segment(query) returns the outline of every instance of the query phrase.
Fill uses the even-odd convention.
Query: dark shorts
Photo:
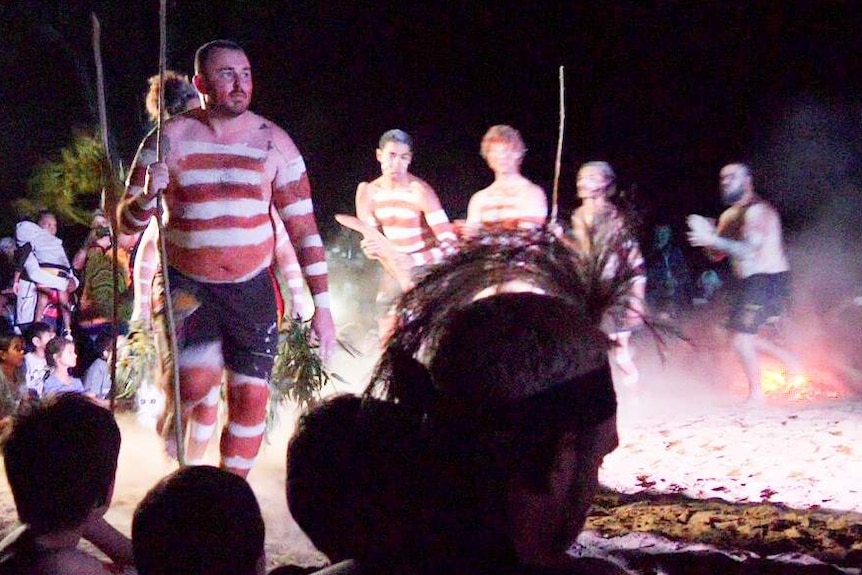
[[[780,316],[784,313],[787,302],[790,296],[790,272],[782,272],[773,274],[755,274],[743,279],[740,284],[731,310],[729,325],[731,330],[742,333],[755,334],[761,325],[771,318]]]
[[[202,283],[189,278],[171,268],[169,277],[178,347],[180,352],[190,347],[206,343],[220,341],[226,367],[237,373],[261,379],[269,379],[277,349],[278,337],[275,296],[270,275],[266,270],[246,282],[232,283]]]

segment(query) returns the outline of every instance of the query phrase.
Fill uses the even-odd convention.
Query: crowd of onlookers
[[[604,309],[614,302],[598,299],[566,246],[550,233],[537,238],[508,231],[496,246],[479,239],[421,280],[402,300],[403,315],[363,396],[330,397],[302,417],[287,448],[286,495],[292,515],[316,545],[335,563],[323,573],[455,573],[551,574],[556,573],[622,573],[626,570],[610,562],[566,553],[582,528],[597,486],[597,473],[603,457],[616,447],[616,399],[608,361],[609,340],[599,328]],[[74,347],[64,338],[35,329],[28,344],[41,348],[47,365],[40,398],[25,398],[7,424],[3,444],[4,463],[21,525],[0,542],[0,574],[135,573],[142,575],[261,575],[265,573],[264,526],[258,502],[247,481],[224,470],[206,466],[184,467],[157,483],[136,507],[129,539],[104,520],[113,489],[121,437],[114,415],[77,386],[78,393],[54,393],[52,385],[64,385],[74,361]],[[23,365],[22,338],[14,335],[16,351],[4,354]],[[280,566],[271,575],[309,572],[296,566]],[[97,557],[78,545],[86,539],[104,554]]]

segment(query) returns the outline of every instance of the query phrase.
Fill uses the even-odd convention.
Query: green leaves
[[[267,427],[268,431],[277,422],[278,410],[286,401],[295,401],[304,412],[314,406],[320,398],[321,389],[332,379],[344,382],[342,378],[326,369],[317,351],[319,346],[312,339],[311,321],[285,317],[279,333],[279,343],[272,374],[270,379],[271,395],[269,411],[267,417]]]

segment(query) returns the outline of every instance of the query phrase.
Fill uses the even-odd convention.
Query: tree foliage
[[[111,176],[106,168],[107,164],[103,144],[97,139],[88,133],[77,133],[70,144],[59,151],[59,157],[42,163],[34,171],[27,184],[27,195],[14,203],[17,212],[21,215],[31,214],[42,208],[50,209],[63,221],[89,225],[92,208],[98,204],[103,189],[115,190],[116,186],[111,181]]]

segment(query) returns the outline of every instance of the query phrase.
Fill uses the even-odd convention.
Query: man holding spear
[[[169,276],[179,352],[180,385],[183,416],[193,418],[187,454],[189,463],[200,461],[215,427],[223,371],[227,374],[228,421],[221,438],[221,466],[244,477],[252,467],[264,433],[269,376],[277,346],[276,309],[273,288],[267,271],[273,259],[274,236],[269,207],[273,205],[285,224],[317,308],[311,324],[320,342],[321,355],[326,359],[334,349],[334,328],[329,306],[328,281],[324,247],[316,224],[304,160],[290,137],[278,126],[249,110],[253,86],[250,63],[242,47],[230,41],[216,40],[197,49],[193,84],[203,97],[204,108],[170,119],[161,126],[163,161],[157,161],[155,135],[151,133],[138,150],[119,211],[121,226],[130,231],[141,231],[155,213],[157,195],[161,193],[171,218],[165,228]]]

